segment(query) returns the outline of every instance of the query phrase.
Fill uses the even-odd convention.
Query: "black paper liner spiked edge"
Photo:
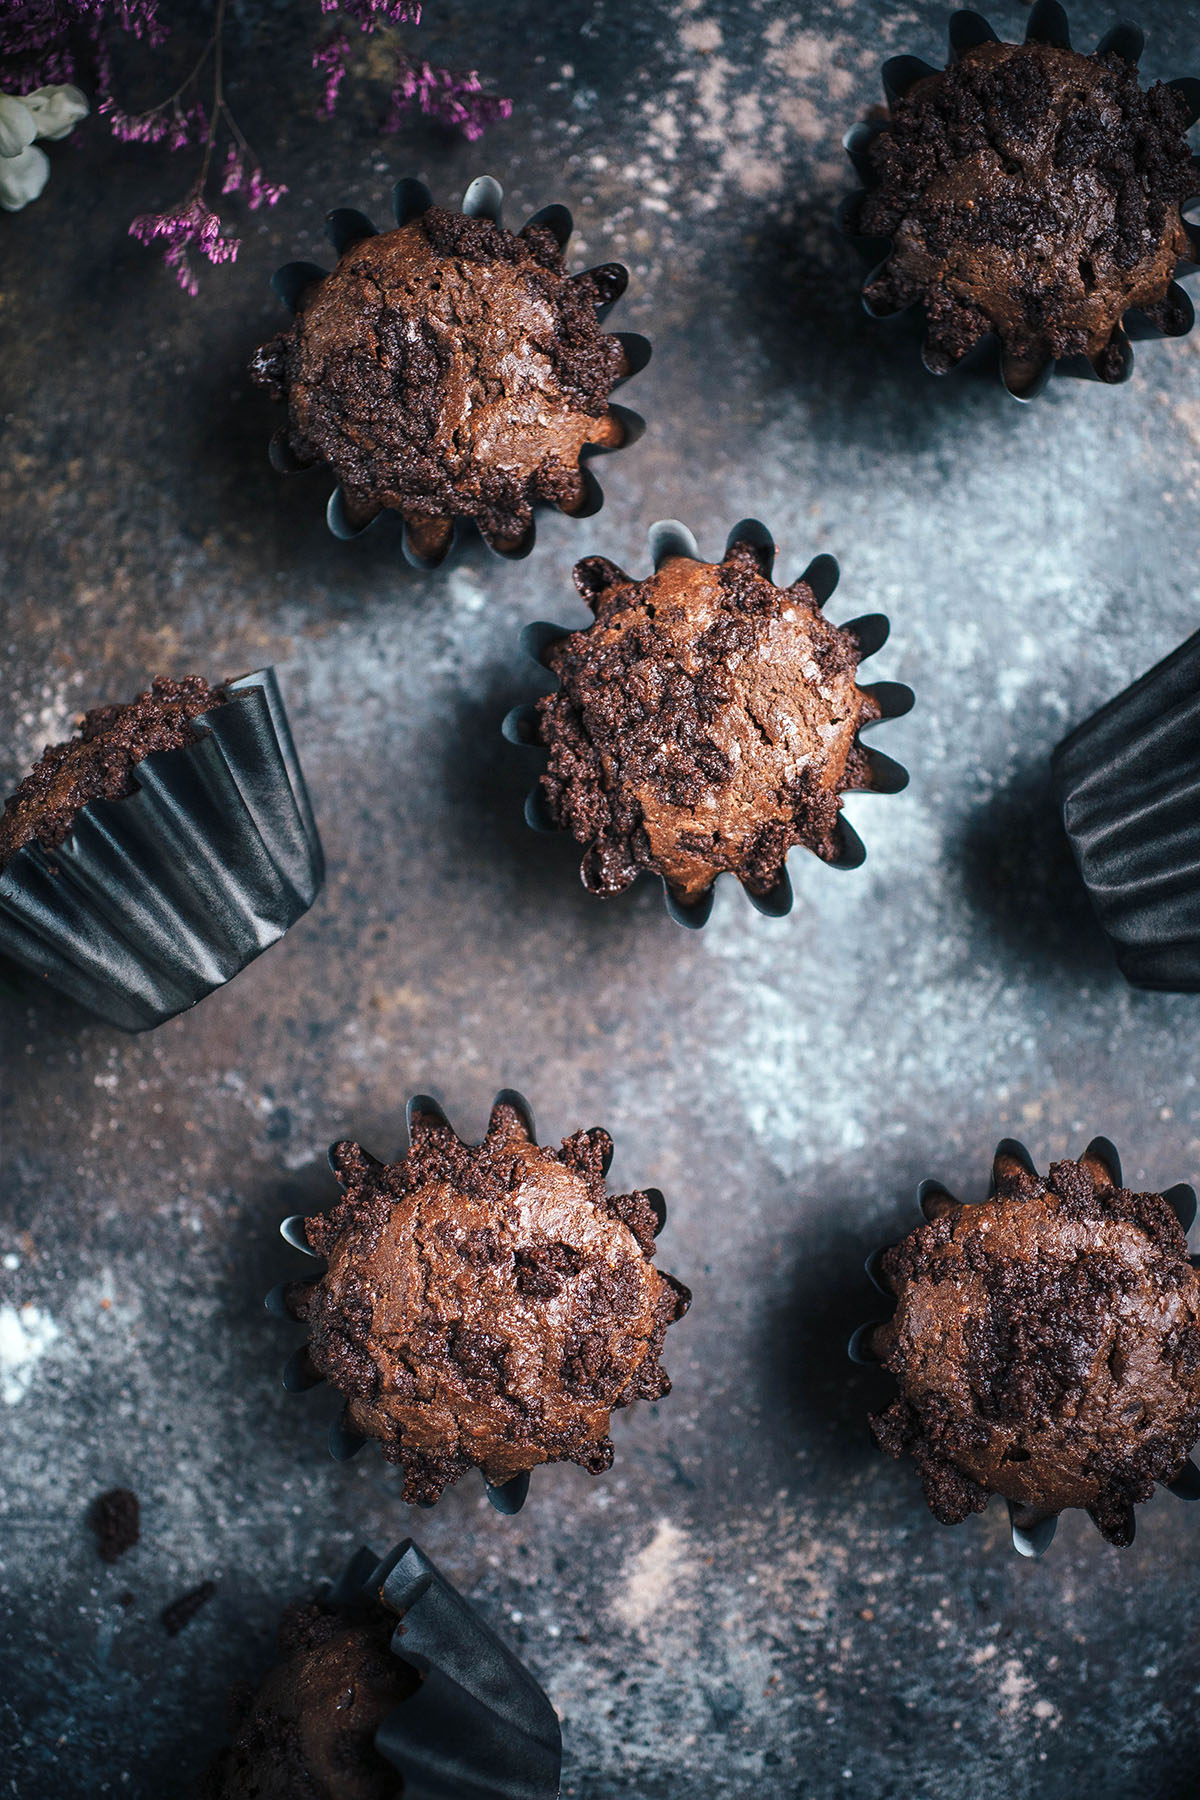
[[[1007,1500],[1013,1549],[1026,1558],[1041,1558],[1055,1536],[1059,1514],[1039,1512]],[[935,1177],[921,1181],[915,1197],[925,1223],[932,1223],[949,1208],[964,1204]],[[863,1365],[880,1365],[873,1349],[874,1334],[889,1320],[877,1317],[863,1323],[852,1333],[847,1349],[851,1361]],[[994,1197],[997,1186],[997,1170],[1001,1160],[1018,1163],[1028,1172],[1037,1177],[1037,1171],[1027,1147],[1017,1139],[1001,1139],[994,1154],[991,1184],[985,1201]],[[1160,1195],[1169,1204],[1186,1234],[1198,1212],[1196,1195],[1191,1186],[1179,1183]],[[1108,1138],[1096,1137],[1088,1144],[1083,1156],[1104,1165],[1116,1187],[1123,1185],[1119,1154]],[[1173,1481],[1162,1484],[1179,1499],[1190,1501],[1200,1499],[1200,1470],[1190,1458]],[[895,1294],[881,1281],[880,1261],[891,1245],[878,1247],[866,1260],[864,1270],[875,1291],[895,1309]],[[1137,1509],[1129,1507],[1127,1543],[1133,1543]],[[1189,1258],[1193,1267],[1200,1267],[1200,1257]]]
[[[578,463],[585,488],[584,504],[568,516],[575,518],[592,517],[603,508],[603,490],[589,465],[593,458],[612,454],[635,443],[645,432],[643,417],[610,399],[607,410],[622,427],[620,444],[584,446]],[[409,527],[396,514],[391,522],[401,528],[404,558],[411,567],[427,571],[448,568],[459,556],[476,527],[463,519],[456,520],[445,548],[436,556],[423,555],[414,543]],[[293,316],[303,293],[331,273],[323,265],[298,260],[280,267],[270,281],[275,295]],[[373,222],[360,210],[339,206],[326,215],[326,233],[339,259],[353,244],[379,234]],[[468,185],[460,209],[465,215],[501,223],[503,188],[493,176],[479,176]],[[430,189],[419,179],[404,176],[393,188],[392,205],[397,228],[423,215],[434,203]],[[337,539],[353,540],[388,517],[386,508],[361,525],[350,518],[340,482],[329,497],[325,513],[329,529]],[[651,357],[651,344],[637,333],[612,333],[623,346],[628,367],[613,385],[614,392],[646,367]],[[273,468],[286,475],[328,466],[300,461],[287,444],[288,427],[285,423],[271,438],[268,454]],[[564,253],[575,224],[567,207],[553,202],[533,214],[525,223],[549,227]],[[507,561],[521,560],[532,551],[536,537],[536,516],[518,546],[501,549],[484,539],[492,553]],[[597,318],[603,321],[624,292],[625,280],[618,292],[596,308]]]
[[[35,842],[19,848],[0,871],[0,956],[108,1021],[131,1032],[149,1029],[182,1012],[225,983],[287,931],[311,907],[325,876],[321,843],[274,671],[269,667],[225,684],[226,700],[192,719],[198,742],[143,757],[134,768],[135,791],[123,797],[91,801],[79,809],[65,842],[49,853]]]
[[[653,567],[656,572],[669,557],[682,556],[701,561],[695,536],[677,520],[658,521],[649,528],[648,539]],[[908,771],[891,757],[863,744],[872,776],[869,788],[846,790],[851,793],[897,794],[908,785]],[[864,730],[909,713],[914,703],[913,691],[902,683],[882,681],[861,689],[880,705],[881,718],[864,726]],[[741,520],[728,534],[726,552],[736,543],[750,543],[757,549],[764,572],[770,580],[776,547],[768,528],[755,518]],[[888,639],[891,624],[884,614],[874,613],[854,618],[838,628],[852,632],[861,646],[860,663],[875,653]],[[689,907],[682,904],[663,880],[665,907],[674,922],[691,929],[703,928],[711,914],[719,875],[699,901]],[[541,748],[535,702],[515,706],[503,720],[502,731],[508,743]],[[545,669],[544,655],[552,644],[573,633],[573,629],[539,621],[523,628],[520,646],[534,662]],[[811,588],[822,609],[841,579],[836,558],[823,553],[812,560],[801,577]],[[829,866],[843,871],[859,868],[866,859],[866,849],[851,823],[838,813],[839,855]],[[742,888],[753,908],[768,917],[786,917],[794,901],[787,870],[771,893],[757,896]],[[559,835],[560,830],[546,810],[540,780],[528,793],[525,805],[525,821],[534,832]]]
[[[522,1472],[500,1486],[489,1482],[481,1469],[480,1474],[490,1504],[501,1514],[512,1516],[522,1510],[530,1487],[530,1471]],[[329,1424],[327,1438],[329,1453],[336,1462],[350,1461],[369,1441],[351,1428],[344,1404]],[[292,1353],[284,1366],[282,1380],[286,1390],[297,1394],[323,1384],[325,1378],[313,1366],[305,1343]],[[413,1115],[430,1116],[452,1129],[442,1105],[434,1096],[417,1093],[408,1100],[404,1114],[410,1143]],[[303,1215],[292,1215],[282,1221],[279,1232],[286,1242],[324,1266],[324,1261],[308,1242]],[[502,1089],[496,1094],[491,1108],[505,1103],[520,1115],[531,1140],[537,1142],[534,1117],[527,1099],[515,1089]],[[279,1282],[265,1297],[266,1310],[277,1318],[297,1323],[287,1304],[287,1291],[295,1282]],[[640,1189],[649,1202],[657,1220],[656,1236],[666,1223],[666,1199],[657,1188]],[[426,1509],[437,1502],[414,1502]],[[603,1172],[607,1173],[611,1157],[605,1162]],[[408,1152],[407,1144],[400,1159]]]
[[[843,199],[836,218],[841,231],[859,250],[870,268],[863,282],[863,308],[876,320],[900,319],[913,311],[910,306],[888,314],[871,309],[866,293],[892,253],[892,239],[865,236],[856,229],[856,218],[865,196],[878,182],[869,151],[874,139],[890,129],[890,120],[866,120],[850,128],[842,142],[863,188]],[[1134,366],[1133,340],[1186,336],[1195,322],[1193,301],[1178,280],[1200,268],[1200,227],[1183,218],[1193,253],[1179,263],[1165,301],[1169,323],[1164,327],[1136,309],[1128,312],[1110,340],[1120,356],[1119,374],[1105,385],[1120,385],[1130,378]],[[990,333],[955,366],[962,369],[995,362],[1002,385],[1013,398],[1025,403],[1036,399],[1053,373],[1091,380],[1101,379],[1085,355],[1050,360],[1033,372],[997,350],[996,334]],[[1027,22],[1025,40],[1071,48],[1067,13],[1058,0],[1035,0]],[[889,108],[919,80],[943,72],[914,55],[899,55],[883,63],[882,82]],[[979,12],[959,9],[949,19],[950,62],[982,43],[999,41],[997,33]],[[1137,26],[1123,21],[1108,31],[1096,45],[1096,54],[1115,51],[1136,65],[1144,47],[1144,32]],[[1187,131],[1200,117],[1200,78],[1180,77],[1166,84],[1183,94],[1188,106]],[[1200,190],[1200,157],[1193,157],[1197,194]],[[923,348],[922,360],[931,373],[944,373],[931,368]]]
[[[1052,777],[1065,831],[1093,907],[1126,979],[1134,986],[1169,991],[1200,992],[1200,631],[1068,735],[1052,754]]]

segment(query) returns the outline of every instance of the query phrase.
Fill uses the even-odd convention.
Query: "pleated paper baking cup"
[[[288,1244],[314,1260],[319,1268],[301,1281],[280,1281],[266,1296],[265,1307],[274,1317],[299,1323],[291,1302],[291,1291],[319,1279],[328,1265],[309,1242],[303,1215],[293,1215],[281,1221],[280,1234]],[[337,1462],[347,1462],[359,1453],[369,1440],[351,1424],[348,1407],[344,1402],[329,1422],[326,1438],[329,1455]],[[489,1503],[499,1513],[511,1516],[522,1510],[529,1492],[531,1470],[523,1471],[502,1484],[491,1483],[480,1468],[479,1472]],[[302,1393],[325,1385],[326,1377],[315,1365],[305,1341],[288,1357],[281,1378],[287,1392]],[[405,1110],[408,1142],[396,1160],[402,1161],[411,1147],[413,1116],[418,1116],[454,1130],[439,1101],[427,1093],[411,1096]],[[496,1094],[491,1110],[505,1104],[519,1115],[532,1142],[538,1142],[531,1107],[517,1090],[505,1089]],[[649,1203],[656,1219],[656,1236],[664,1227],[667,1214],[665,1199],[658,1189],[639,1189]],[[330,1167],[336,1174],[335,1145],[330,1150]],[[415,1501],[416,1505],[429,1509],[437,1501]],[[611,1151],[602,1168],[606,1175],[611,1159]],[[683,1289],[682,1312],[690,1298]],[[680,1284],[667,1277],[677,1290]]]
[[[1140,988],[1200,992],[1200,631],[1064,739],[1052,756],[1053,781],[1066,833],[1092,904],[1127,980]]]
[[[877,1366],[881,1361],[876,1349],[877,1335],[895,1310],[895,1295],[881,1275],[882,1257],[895,1245],[885,1245],[873,1252],[864,1266],[867,1278],[889,1309],[887,1316],[874,1318],[857,1327],[849,1340],[848,1355],[854,1363]],[[1024,1558],[1040,1558],[1052,1543],[1060,1514],[1038,1511],[1006,1499],[1013,1549]],[[923,1223],[933,1223],[948,1210],[981,1202],[962,1202],[934,1177],[920,1182],[916,1196]],[[992,1199],[996,1193],[998,1167],[1002,1161],[1018,1164],[1035,1178],[1038,1173],[1027,1148],[1016,1139],[1004,1139],[998,1144],[993,1161],[992,1180],[986,1200]],[[1197,1208],[1195,1191],[1186,1184],[1179,1184],[1162,1193],[1186,1234],[1195,1219]],[[1098,1136],[1089,1143],[1083,1157],[1104,1166],[1116,1188],[1123,1186],[1120,1158],[1111,1141]],[[1172,1481],[1160,1483],[1178,1498],[1189,1501],[1200,1499],[1200,1469],[1189,1458]],[[1128,1544],[1134,1540],[1136,1509],[1130,1506],[1127,1521]],[[1192,1267],[1200,1266],[1200,1258],[1191,1257]]]
[[[135,791],[121,798],[90,801],[79,810],[64,843],[48,853],[36,841],[22,846],[0,871],[0,956],[110,1022],[132,1032],[151,1028],[191,1007],[238,972],[276,940],[312,905],[323,879],[323,857],[312,810],[273,669],[267,668],[225,685],[225,700],[191,720],[197,743],[144,756],[134,767]]]
[[[954,366],[961,370],[994,364],[1009,395],[1024,403],[1037,398],[1053,373],[1119,385],[1128,380],[1134,369],[1133,340],[1185,336],[1194,325],[1194,304],[1178,278],[1192,275],[1200,264],[1200,230],[1185,218],[1183,223],[1193,248],[1177,265],[1174,279],[1155,320],[1137,309],[1127,312],[1112,337],[1113,373],[1102,378],[1085,355],[1065,357],[1034,367],[1000,351],[994,332],[987,335]],[[876,139],[891,129],[890,119],[870,118],[854,126],[842,141],[862,188],[842,201],[837,220],[842,231],[859,249],[870,269],[863,281],[863,304],[870,317],[898,326],[922,306],[918,300],[897,310],[882,309],[870,299],[873,286],[889,264],[894,248],[893,239],[865,235],[858,221],[864,201],[879,181],[871,152]],[[1068,15],[1058,0],[1036,0],[1028,18],[1024,41],[1071,49]],[[881,79],[889,109],[919,81],[943,71],[913,55],[898,55],[884,62]],[[999,41],[997,33],[979,12],[960,9],[951,16],[949,31],[950,63],[982,44]],[[1138,26],[1123,22],[1110,29],[1097,44],[1095,54],[1114,52],[1136,65],[1143,50],[1144,34]],[[1180,92],[1188,106],[1187,130],[1200,118],[1200,79],[1185,76],[1166,84]],[[921,359],[932,374],[946,373],[933,366],[923,346]],[[1200,158],[1194,158],[1196,193],[1200,193]]]
[[[412,567],[424,570],[451,568],[477,529],[468,519],[455,519],[443,543],[431,544],[393,509],[381,508],[371,518],[358,518],[340,482],[329,496],[325,513],[330,531],[339,539],[350,540],[373,528],[399,527],[404,558]],[[585,445],[578,460],[585,493],[582,503],[570,511],[571,517],[589,518],[601,510],[604,495],[590,463],[636,442],[646,428],[640,415],[609,400],[606,410],[621,432],[618,443]],[[320,264],[300,261],[281,266],[270,283],[278,299],[294,317],[303,295],[332,272]],[[374,222],[356,208],[338,207],[326,215],[327,236],[339,258],[355,244],[379,234]],[[503,190],[496,178],[481,175],[469,184],[460,207],[464,215],[501,222]],[[392,199],[396,227],[403,227],[429,210],[435,202],[426,184],[408,176],[395,183]],[[612,333],[624,351],[624,365],[612,392],[642,370],[651,358],[650,342],[638,333]],[[574,228],[571,212],[562,204],[551,204],[534,213],[525,224],[548,227],[564,253]],[[268,448],[272,466],[284,474],[301,473],[317,465],[299,459],[289,445],[286,424],[275,433]],[[621,264],[603,264],[605,297],[596,307],[596,318],[604,320],[623,292],[629,276]],[[536,515],[518,544],[502,547],[486,542],[494,554],[509,562],[528,556],[536,541]]]
[[[651,561],[656,573],[669,558],[682,557],[702,561],[695,536],[678,521],[660,521],[651,526],[648,536]],[[899,794],[908,784],[908,773],[896,760],[855,738],[869,774],[869,783],[848,793]],[[915,702],[912,690],[900,682],[880,681],[859,690],[876,701],[881,719],[867,723],[863,730],[906,714]],[[726,878],[727,872],[717,876],[698,902],[685,906],[662,879],[665,906],[674,922],[693,930],[705,926],[711,914],[717,884]],[[770,533],[758,519],[744,519],[732,528],[726,543],[726,554],[737,543],[751,544],[757,552],[763,572],[771,579],[776,545]],[[879,612],[847,620],[839,629],[852,633],[860,645],[860,664],[882,647],[891,632],[888,618]],[[543,748],[536,703],[525,703],[511,710],[501,726],[506,740],[515,745]],[[800,579],[808,584],[822,610],[837,587],[841,572],[835,557],[821,553],[810,562]],[[539,621],[524,628],[520,646],[535,663],[546,669],[545,654],[558,641],[573,634],[573,629]],[[866,847],[843,812],[839,812],[837,828],[838,856],[828,865],[839,870],[856,869],[866,860]],[[774,919],[788,915],[794,901],[787,869],[771,892],[759,895],[742,886],[747,899],[756,911]],[[563,829],[549,813],[540,779],[526,796],[525,821],[537,833],[560,834]]]
[[[402,1775],[404,1800],[555,1800],[560,1791],[561,1733],[558,1718],[546,1694],[510,1648],[491,1629],[410,1538],[380,1561],[365,1548],[353,1559],[330,1598],[334,1605],[374,1600],[398,1616],[391,1652],[420,1673],[419,1687],[385,1719],[375,1735],[375,1749]]]

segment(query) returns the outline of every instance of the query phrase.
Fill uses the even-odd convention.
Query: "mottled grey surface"
[[[314,912],[224,991],[149,1036],[128,1038],[52,1001],[0,1000],[0,1420],[6,1444],[0,1514],[0,1791],[175,1796],[219,1736],[226,1683],[262,1668],[280,1608],[364,1541],[382,1549],[410,1531],[524,1652],[563,1716],[567,1794],[588,1800],[693,1794],[997,1800],[1194,1794],[1198,1510],[1159,1495],[1124,1553],[1072,1518],[1041,1565],[1014,1558],[999,1510],[949,1531],[930,1520],[911,1471],[876,1454],[864,1418],[881,1385],[844,1362],[844,1336],[871,1308],[861,1258],[912,1221],[912,1187],[927,1172],[978,1196],[996,1138],[1019,1133],[1041,1163],[1108,1133],[1138,1185],[1200,1176],[1195,999],[1133,995],[1117,977],[1075,884],[1046,799],[1046,756],[1062,732],[1195,628],[1200,587],[1200,340],[1144,347],[1125,390],[1062,381],[1025,411],[987,381],[932,381],[910,345],[860,314],[855,260],[828,227],[845,180],[839,135],[876,96],[883,56],[941,47],[943,7],[684,0],[477,7],[430,0],[424,44],[480,68],[516,110],[474,149],[420,124],[385,142],[361,86],[333,128],[315,123],[304,39],[315,4],[230,33],[235,105],[288,198],[247,222],[244,254],[188,301],[123,230],[130,214],[183,191],[187,165],[112,145],[93,124],[59,148],[44,199],[0,224],[4,657],[0,789],[87,703],[128,695],[152,673],[278,667],[325,837],[330,881]],[[674,1394],[617,1419],[614,1471],[539,1470],[524,1514],[501,1520],[467,1481],[430,1513],[410,1512],[374,1451],[342,1468],[324,1454],[327,1394],[284,1395],[277,1370],[297,1334],[262,1314],[260,1295],[299,1261],[276,1237],[281,1215],[331,1198],[324,1146],[350,1132],[384,1155],[399,1142],[407,1093],[432,1087],[469,1134],[502,1084],[524,1089],[548,1138],[600,1121],[616,1136],[615,1182],[661,1185],[672,1209],[660,1256],[696,1290],[693,1311],[667,1342]],[[497,740],[500,716],[533,688],[515,638],[531,618],[582,619],[569,568],[593,551],[644,571],[647,525],[677,515],[713,555],[747,512],[773,527],[786,580],[820,549],[843,560],[831,617],[887,610],[894,636],[871,668],[916,688],[917,710],[875,737],[914,774],[905,796],[850,800],[869,860],[851,876],[794,855],[795,912],[771,922],[723,887],[706,931],[681,932],[648,886],[608,904],[582,892],[571,846],[530,836],[520,821],[529,763]],[[545,517],[532,558],[506,565],[476,546],[454,573],[418,576],[384,533],[344,546],[325,533],[323,476],[283,480],[265,462],[273,409],[246,384],[246,356],[279,318],[265,281],[280,260],[318,255],[324,209],[354,203],[382,219],[392,177],[419,171],[444,199],[485,168],[505,180],[513,219],[555,198],[576,212],[575,266],[619,256],[634,276],[615,323],[653,336],[656,359],[622,396],[651,422],[640,445],[599,465],[608,503],[588,522]],[[114,1569],[100,1564],[83,1519],[92,1496],[121,1481],[142,1497],[143,1544]],[[1150,74],[1200,67],[1193,7],[1147,7]],[[164,1602],[211,1576],[218,1594],[177,1640],[157,1622]],[[1111,19],[1092,3],[1074,10],[1089,42]],[[992,16],[1012,33],[1026,15],[1010,2]]]

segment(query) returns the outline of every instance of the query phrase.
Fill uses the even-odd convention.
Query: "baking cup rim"
[[[20,846],[0,868],[0,951],[26,981],[42,981],[96,1019],[132,1033],[151,1030],[191,1010],[278,942],[314,905],[325,881],[324,851],[274,666],[267,665],[213,685],[214,702],[188,721],[195,733],[193,741],[137,757],[130,772],[133,786],[127,794],[90,799],[75,809],[67,836],[50,851],[34,839]],[[97,845],[113,844],[123,858],[130,854],[122,836],[137,829],[156,840],[152,824],[162,794],[169,794],[178,813],[180,791],[197,757],[212,758],[214,746],[247,817],[258,832],[264,863],[276,876],[279,896],[292,896],[278,919],[263,921],[234,881],[222,888],[223,900],[238,899],[230,915],[255,921],[255,943],[232,945],[216,933],[206,936],[201,925],[210,922],[197,907],[184,922],[162,879],[142,879],[143,893],[153,895],[163,916],[174,915],[191,959],[164,960],[162,946],[117,925],[118,882],[96,865]],[[287,798],[295,815],[294,849],[303,844],[303,870],[284,868],[261,833],[268,820],[266,812],[254,813],[227,760],[231,749],[229,721],[253,706],[280,775],[274,799]],[[158,998],[120,984],[94,960],[71,960],[67,944],[84,950],[108,940],[158,988]],[[39,888],[69,907],[58,943],[18,910],[33,904]],[[65,928],[71,911],[97,926],[92,941]],[[31,961],[31,944],[43,946],[40,966]],[[231,956],[235,966],[222,973],[221,955]],[[106,994],[117,1003],[103,1010],[99,999]],[[203,831],[191,824],[196,843],[204,844]],[[106,896],[106,905],[98,904],[97,889]],[[200,967],[206,955],[213,966]]]
[[[931,369],[926,361],[924,336],[919,351],[920,363],[933,378],[944,377],[994,359],[998,382],[1017,404],[1032,405],[1055,377],[1088,380],[1113,389],[1127,384],[1133,375],[1135,341],[1174,341],[1188,336],[1196,324],[1195,301],[1181,282],[1200,271],[1200,225],[1186,216],[1200,202],[1200,154],[1192,154],[1197,190],[1179,206],[1182,227],[1191,240],[1193,255],[1179,258],[1163,298],[1181,308],[1188,321],[1180,331],[1168,331],[1154,325],[1139,308],[1128,308],[1114,328],[1108,346],[1117,345],[1122,357],[1121,374],[1113,381],[1102,378],[1085,355],[1047,359],[1022,388],[1011,385],[1006,373],[1003,342],[994,327],[982,335],[958,361],[945,370]],[[886,316],[871,311],[865,292],[894,251],[894,237],[873,237],[856,231],[849,218],[876,184],[868,182],[860,163],[868,141],[891,128],[889,119],[860,118],[843,133],[842,144],[860,186],[844,194],[836,210],[836,228],[869,262],[859,290],[864,312],[877,324],[887,324],[925,308],[920,298]],[[942,70],[911,54],[886,57],[880,69],[888,109],[914,82],[952,67],[961,50],[955,33],[977,26],[987,35],[972,41],[1001,41],[982,12],[962,7],[949,17],[950,60]],[[1070,43],[1067,13],[1058,0],[1034,0],[1023,42]],[[1136,66],[1144,45],[1144,34],[1138,25],[1123,19],[1100,38],[1093,55],[1116,47]],[[1200,78],[1182,75],[1163,84],[1188,93],[1196,108],[1184,129],[1185,137],[1200,116]],[[1135,56],[1127,53],[1134,37],[1139,39]]]
[[[720,871],[695,905],[687,908],[676,898],[664,877],[643,869],[622,893],[631,891],[646,874],[661,882],[666,912],[676,924],[691,930],[701,930],[712,915],[717,885],[733,877],[753,911],[770,918],[785,918],[792,909],[794,894],[786,863],[793,853],[808,848],[797,843],[788,853],[780,880],[767,896],[753,896],[733,871]],[[867,684],[858,691],[883,698],[887,711],[860,726],[853,741],[866,752],[872,766],[891,784],[842,790],[838,798],[873,793],[883,798],[903,792],[910,783],[910,770],[889,755],[862,741],[861,734],[910,713],[917,697],[907,683],[881,680]],[[669,555],[682,555],[701,562],[696,537],[680,520],[655,520],[646,533],[654,574]],[[539,620],[522,626],[518,641],[523,654],[545,673],[552,675],[541,653],[559,639],[592,629],[593,621],[575,628]],[[506,743],[543,753],[547,748],[527,733],[538,702],[523,700],[508,710],[499,727]],[[813,578],[820,613],[840,583],[840,564],[829,552],[817,552],[797,580]],[[825,867],[846,874],[864,865],[868,849],[840,806],[837,831],[844,852]],[[773,581],[773,563],[777,548],[772,535],[757,517],[747,516],[732,527],[727,535],[726,552],[737,542],[751,542],[769,554],[771,565],[766,578]],[[841,630],[870,626],[882,633],[860,653],[858,668],[890,640],[890,616],[874,612],[859,614],[835,628]],[[524,809],[525,825],[540,836],[573,835],[543,819],[540,775],[526,794]],[[591,895],[600,900],[622,897]]]
[[[955,1206],[984,1205],[995,1196],[997,1163],[1002,1155],[1019,1161],[1030,1173],[1037,1174],[1033,1158],[1022,1141],[1008,1137],[1000,1139],[993,1154],[987,1193],[979,1200],[961,1200],[937,1177],[925,1177],[919,1182],[914,1196],[921,1223],[912,1228],[913,1232],[940,1215],[926,1206],[938,1197]],[[1025,1558],[1039,1561],[1052,1543],[1062,1511],[1087,1510],[1067,1507],[1056,1513],[1041,1513],[990,1490],[987,1499],[1003,1498],[1008,1512],[1013,1551]],[[911,1232],[888,1243],[876,1246],[864,1261],[863,1272],[878,1296],[892,1303],[888,1317],[863,1320],[852,1332],[846,1344],[847,1359],[858,1366],[884,1367],[879,1358],[870,1352],[870,1338],[890,1320],[895,1310],[895,1296],[879,1279],[878,1262],[885,1253],[904,1242]],[[1200,1467],[1192,1460],[1200,1443],[1198,1439],[1174,1479],[1155,1483],[1185,1502],[1200,1499]],[[1160,1192],[1186,1232],[1197,1216],[1197,1196],[1190,1184],[1180,1182]],[[1083,1157],[1093,1156],[1107,1167],[1118,1187],[1123,1182],[1120,1156],[1110,1139],[1095,1135],[1084,1148]],[[1136,1525],[1136,1504],[1129,1503],[1130,1536],[1125,1548],[1133,1544]],[[1200,1267],[1200,1256],[1188,1255],[1192,1268]]]
[[[634,445],[646,431],[646,418],[612,396],[643,371],[653,356],[652,342],[640,332],[604,332],[622,343],[628,365],[612,384],[600,424],[612,417],[622,428],[622,438],[616,444],[588,443],[582,447],[576,464],[584,484],[584,500],[573,513],[543,501],[534,502],[534,516],[519,543],[507,550],[495,546],[471,517],[451,517],[443,550],[432,556],[423,555],[414,545],[410,528],[397,509],[382,507],[360,526],[349,520],[344,486],[328,462],[301,463],[287,447],[288,420],[271,432],[267,458],[278,474],[326,473],[336,482],[324,506],[329,534],[343,542],[357,541],[376,526],[400,532],[402,557],[407,566],[424,573],[449,572],[460,564],[466,547],[477,538],[499,562],[516,563],[528,557],[536,545],[538,513],[581,519],[593,517],[605,506],[604,492],[590,464]],[[268,280],[276,299],[294,317],[299,296],[334,272],[317,263],[295,259],[279,266]],[[325,215],[326,234],[339,260],[352,243],[380,233],[368,215],[351,206],[334,206]],[[392,184],[392,208],[398,229],[435,205],[430,187],[419,177],[401,176]],[[497,177],[481,174],[468,183],[458,210],[467,216],[488,217],[499,223],[504,191]],[[550,202],[533,212],[520,229],[537,222],[549,223],[564,252],[575,227],[571,211],[561,202]],[[573,272],[570,280],[595,268],[620,267],[625,278],[619,294],[595,307],[602,324],[626,292],[630,273],[627,265],[608,263]],[[368,229],[340,239],[334,221],[355,220]]]
[[[492,1484],[476,1464],[489,1504],[502,1516],[513,1516],[523,1509],[528,1495],[533,1468],[549,1465],[535,1464],[531,1469],[519,1472],[504,1484]],[[345,1398],[327,1427],[327,1447],[332,1461],[350,1461],[370,1440],[345,1424],[346,1403]],[[325,1384],[325,1378],[315,1372],[307,1358],[308,1337],[287,1355],[281,1382],[288,1393],[299,1393]],[[458,1136],[439,1097],[427,1091],[411,1093],[404,1107],[406,1141],[396,1160],[403,1160],[410,1151],[413,1114],[433,1116]],[[285,1243],[322,1265],[326,1259],[307,1242],[304,1214],[288,1214],[277,1228]],[[538,1141],[533,1109],[522,1091],[506,1087],[497,1091],[489,1110],[489,1119],[499,1105],[506,1104],[518,1112],[533,1143]],[[301,1325],[287,1307],[286,1292],[303,1278],[276,1282],[264,1297],[263,1306],[270,1315],[293,1324]],[[651,1187],[635,1190],[648,1199],[656,1219],[655,1243],[667,1223],[667,1204],[660,1189]],[[667,1271],[657,1269],[673,1288],[688,1296],[674,1322],[687,1313],[692,1292]],[[340,1138],[330,1145],[326,1158],[336,1177],[334,1153],[345,1140]],[[606,1177],[615,1150],[610,1133],[610,1147],[601,1167]],[[429,1511],[439,1502],[406,1502]],[[469,1470],[448,1486],[457,1487]]]

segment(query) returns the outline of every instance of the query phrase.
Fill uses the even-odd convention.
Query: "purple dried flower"
[[[397,58],[395,82],[389,97],[389,108],[383,129],[390,133],[399,130],[405,113],[415,108],[427,115],[459,128],[469,140],[478,140],[489,123],[511,116],[512,100],[485,95],[477,71],[455,71],[434,66],[427,62],[412,63],[401,55]]]
[[[214,264],[235,261],[240,247],[240,239],[224,234],[219,216],[204,200],[201,194],[194,192],[186,201],[159,214],[143,214],[133,219],[128,234],[146,245],[158,241],[165,245],[164,260],[185,292],[194,297],[198,291],[198,283],[187,253],[193,249]]]
[[[323,72],[325,77],[318,115],[329,118],[333,116],[340,87],[345,76],[351,47],[349,38],[343,30],[338,30],[313,53],[312,66],[317,72]]]

